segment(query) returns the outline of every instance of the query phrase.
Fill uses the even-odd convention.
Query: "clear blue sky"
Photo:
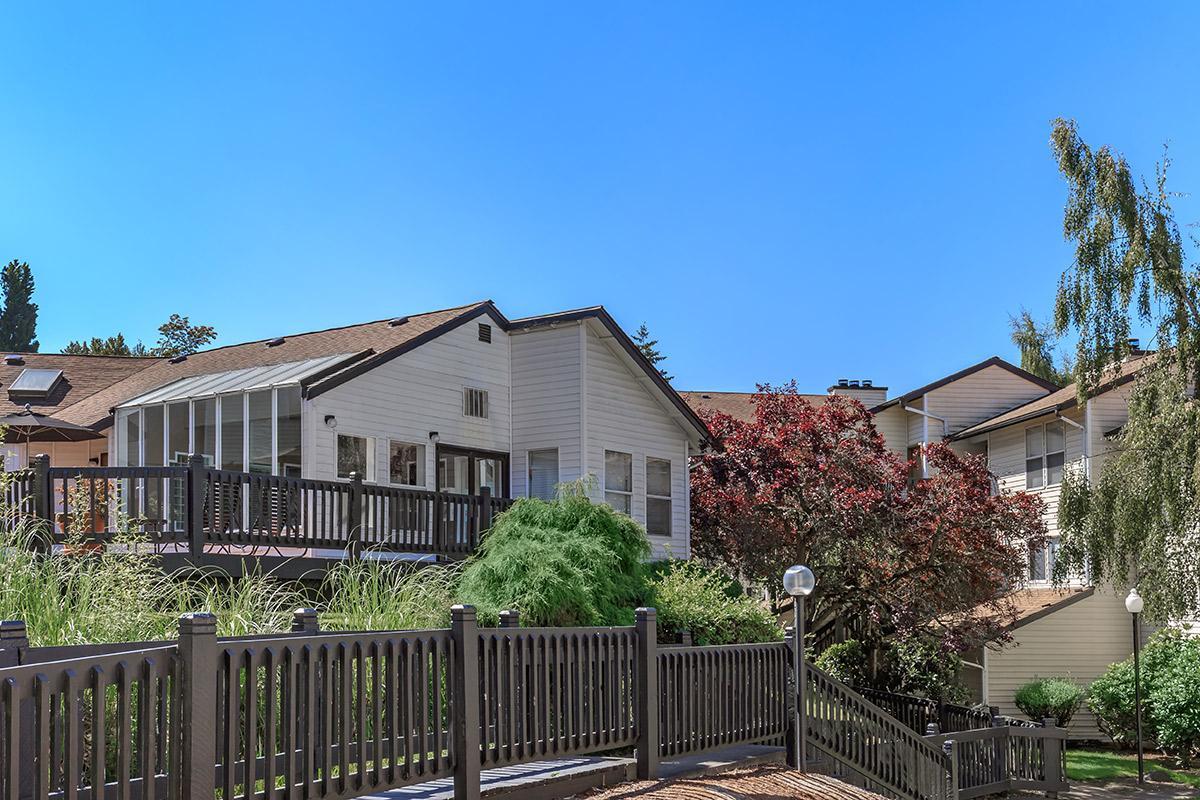
[[[1012,4],[603,3],[333,4],[273,3],[6,5],[0,14],[5,43],[0,81],[0,259],[25,259],[35,268],[43,350],[57,350],[69,339],[117,332],[152,343],[156,326],[173,311],[216,326],[224,343],[416,312],[491,297],[510,317],[603,303],[629,330],[644,320],[660,340],[678,387],[737,390],[796,377],[803,389],[821,390],[837,377],[869,378],[905,390],[994,354],[1014,358],[1006,318],[1023,305],[1044,317],[1069,252],[1061,237],[1062,186],[1046,144],[1054,116],[1075,117],[1089,142],[1115,144],[1147,173],[1170,139],[1177,190],[1200,188],[1200,118],[1195,105],[1199,11],[1186,5]],[[1194,199],[1177,204],[1184,222],[1200,219]]]

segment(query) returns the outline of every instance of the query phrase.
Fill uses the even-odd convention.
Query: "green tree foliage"
[[[1173,629],[1164,629],[1155,635],[1143,650],[1141,665],[1141,687],[1143,699],[1143,732],[1145,737],[1166,752],[1174,755],[1187,765],[1200,745],[1200,639],[1186,636]],[[1135,740],[1135,706],[1133,662],[1130,658],[1113,665],[1089,687],[1087,702],[1101,729],[1118,744],[1131,745]]]
[[[151,353],[140,341],[135,345],[131,347],[126,341],[122,333],[105,338],[93,337],[89,340],[71,341],[62,350],[62,354],[77,355],[130,356],[147,356]]]
[[[817,667],[848,686],[859,688],[867,686],[869,677],[869,653],[860,641],[849,639],[830,646],[823,651],[814,662]]]
[[[483,620],[495,620],[501,610],[518,609],[525,624],[551,626],[632,624],[634,609],[646,594],[642,561],[651,552],[645,532],[635,521],[605,505],[591,503],[581,492],[565,492],[554,502],[531,498],[521,499],[500,516],[465,569],[460,589],[462,601],[476,606]]]
[[[650,583],[651,604],[656,608],[660,639],[664,641],[676,641],[679,634],[689,631],[694,645],[701,646],[753,642],[776,641],[782,638],[782,631],[776,620],[763,603],[742,593],[731,597],[729,578],[694,561],[670,561],[665,569]]]
[[[38,307],[32,300],[34,289],[34,279],[28,263],[13,259],[0,272],[0,285],[3,293],[4,307],[0,312],[0,350],[8,352],[37,352],[39,347],[36,334]]]
[[[668,381],[672,380],[673,376],[668,374],[666,370],[658,365],[667,358],[657,347],[659,341],[651,338],[647,325],[643,322],[639,327],[632,338],[651,365],[656,367],[663,378]]]
[[[217,332],[213,327],[205,325],[192,325],[188,317],[173,313],[168,321],[158,328],[160,335],[153,353],[163,357],[172,357],[192,354],[217,338]]]
[[[1071,364],[1064,358],[1060,366],[1056,366],[1053,346],[1055,337],[1053,330],[1047,326],[1038,324],[1028,310],[1022,309],[1018,315],[1010,318],[1012,344],[1017,346],[1021,356],[1021,368],[1046,380],[1062,386],[1073,382]]]
[[[1039,723],[1046,718],[1054,718],[1058,727],[1067,727],[1084,699],[1086,693],[1082,687],[1065,677],[1038,678],[1018,688],[1014,696],[1014,704],[1030,719]]]
[[[1166,180],[1168,161],[1158,167],[1154,186],[1138,185],[1126,160],[1106,146],[1094,151],[1080,136],[1074,123],[1061,119],[1055,122],[1050,143],[1068,187],[1063,234],[1075,244],[1074,260],[1061,277],[1055,307],[1055,332],[1077,334],[1076,373],[1081,401],[1111,381],[1123,360],[1134,355],[1128,338],[1136,325],[1153,330],[1158,354],[1143,360],[1129,400],[1129,416],[1102,471],[1090,479],[1077,469],[1065,479],[1059,521],[1064,534],[1056,569],[1059,576],[1089,568],[1096,579],[1125,583],[1135,574],[1150,615],[1160,618],[1200,612],[1200,553],[1196,539],[1200,523],[1200,415],[1193,389],[1200,377],[1200,272],[1190,263],[1169,202]]]

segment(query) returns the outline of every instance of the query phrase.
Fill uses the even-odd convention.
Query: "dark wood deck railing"
[[[46,520],[51,539],[58,544],[73,539],[102,544],[130,532],[155,545],[173,543],[192,556],[243,547],[258,551],[285,548],[349,550],[355,555],[365,549],[463,558],[473,552],[496,515],[507,509],[513,501],[492,496],[486,488],[475,496],[366,484],[355,475],[348,481],[319,480],[212,469],[194,456],[186,466],[60,468],[39,457],[34,468],[9,475],[5,500],[11,515],[27,515]]]

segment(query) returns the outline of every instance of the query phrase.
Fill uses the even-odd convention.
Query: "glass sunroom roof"
[[[240,392],[298,383],[305,378],[351,358],[355,354],[340,354],[301,361],[265,366],[259,366],[183,378],[121,403],[117,408],[125,408],[170,402],[233,392]]]

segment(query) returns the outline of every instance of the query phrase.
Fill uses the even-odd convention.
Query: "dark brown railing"
[[[994,727],[943,734],[931,734],[925,737],[934,745],[943,742],[947,743],[953,776],[961,798],[965,800],[986,795],[1023,790],[1054,792],[1065,791],[1068,787],[1065,777],[1065,742],[1068,734],[1065,729],[1055,727],[1053,718],[1040,725],[1010,725],[1000,722]]]
[[[787,712],[789,657],[788,644],[779,643],[663,648],[658,654],[660,755],[667,756],[701,752],[731,745],[775,740],[786,734],[789,724]]]
[[[805,664],[808,743],[865,781],[869,788],[919,800],[945,800],[956,796],[956,785],[950,777],[951,760],[938,744],[927,741],[889,713],[814,666]]]
[[[236,547],[264,550],[287,547],[360,551],[368,550],[464,557],[474,551],[495,517],[513,504],[509,499],[492,497],[486,488],[477,496],[369,485],[360,480],[328,481],[211,469],[194,457],[187,466],[52,468],[40,456],[34,469],[11,473],[7,486],[8,509],[45,520],[54,542],[105,543],[128,531],[155,545],[175,543],[194,555]]]
[[[909,727],[914,733],[925,734],[930,724],[936,724],[943,733],[978,729],[991,726],[997,709],[976,708],[943,702],[936,700],[872,689],[856,688],[857,692],[888,712]]]

